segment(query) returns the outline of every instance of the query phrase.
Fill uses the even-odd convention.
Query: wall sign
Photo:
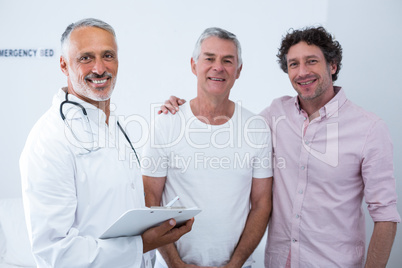
[[[53,49],[47,48],[38,48],[22,49],[18,48],[2,49],[0,47],[0,58],[47,58],[54,57],[55,55],[55,50]]]

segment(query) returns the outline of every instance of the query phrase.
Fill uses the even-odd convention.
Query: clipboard
[[[115,221],[103,234],[98,237],[101,239],[106,239],[108,238],[119,237],[141,235],[145,231],[150,228],[155,227],[159,225],[165,221],[174,218],[176,221],[176,225],[182,224],[196,215],[202,211],[198,208],[177,208],[173,207],[169,208],[163,207],[152,207],[150,208],[143,208],[130,210],[126,212]]]

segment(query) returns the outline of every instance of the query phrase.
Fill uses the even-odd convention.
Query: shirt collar
[[[325,105],[319,110],[320,116],[321,118],[326,117],[328,118],[332,116],[337,116],[338,114],[339,109],[346,103],[347,99],[346,100],[346,95],[341,87],[335,86],[334,85],[335,96]],[[294,99],[295,107],[300,114],[302,110],[302,109],[299,102],[299,98],[297,95]]]

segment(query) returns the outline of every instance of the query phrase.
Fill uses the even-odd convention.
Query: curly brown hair
[[[290,29],[286,35],[282,38],[281,45],[277,55],[279,64],[282,70],[286,73],[288,73],[287,58],[287,54],[289,50],[292,46],[297,44],[302,41],[306,42],[309,45],[314,45],[319,47],[323,53],[326,60],[327,64],[334,63],[338,66],[337,67],[336,71],[332,76],[332,81],[336,81],[338,77],[338,74],[341,68],[342,52],[342,48],[338,41],[329,33],[328,33],[324,27],[320,26],[321,27],[308,27],[298,30]]]

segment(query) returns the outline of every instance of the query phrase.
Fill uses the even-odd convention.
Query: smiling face
[[[237,49],[232,40],[226,40],[213,36],[206,39],[202,42],[200,54],[197,63],[192,58],[191,61],[192,71],[197,77],[197,83],[198,95],[202,95],[228,98],[230,91],[234,84],[236,79],[239,78],[241,70],[241,65],[238,69]]]
[[[68,78],[68,86],[69,92],[86,101],[93,104],[97,102],[109,100],[115,85],[118,68],[117,47],[114,36],[107,31],[96,27],[83,27],[73,30],[70,36],[67,54],[67,59],[62,56],[60,60],[61,69]]]
[[[309,101],[313,101],[318,102],[324,105],[333,97],[334,93],[332,79],[332,75],[336,70],[336,64],[327,64],[324,55],[319,47],[314,45],[309,45],[305,42],[302,41],[292,46],[289,50],[287,55],[288,75],[293,87],[297,91],[300,101],[305,103]]]

